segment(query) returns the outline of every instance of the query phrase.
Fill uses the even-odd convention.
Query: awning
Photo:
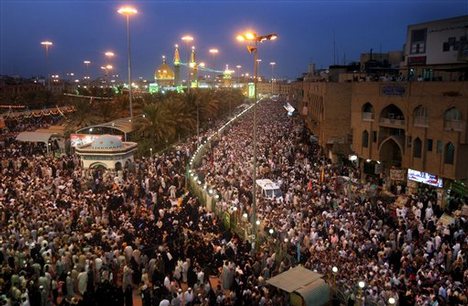
[[[307,269],[301,266],[297,266],[265,281],[269,284],[276,287],[289,293],[293,292],[300,288],[305,286],[319,279],[321,279],[322,275]]]
[[[295,293],[301,295],[306,305],[322,305],[326,304],[329,300],[330,294],[330,289],[323,279],[318,279],[310,284],[296,290]]]
[[[323,279],[321,274],[309,270],[301,266],[297,266],[274,277],[268,280],[267,283],[284,291],[290,293],[291,304],[296,305],[319,306],[324,305],[329,302],[330,293],[330,289]]]
[[[48,143],[51,137],[56,136],[60,136],[59,134],[51,132],[22,132],[17,135],[16,140],[22,142],[46,143]]]
[[[131,119],[132,118],[128,117],[126,118],[122,118],[118,119],[108,122],[100,124],[89,126],[82,128],[79,129],[75,132],[78,134],[88,134],[90,133],[90,129],[99,128],[108,128],[117,130],[125,134],[127,134],[133,131],[133,127],[132,124]]]

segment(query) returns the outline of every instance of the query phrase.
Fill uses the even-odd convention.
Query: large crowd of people
[[[258,105],[258,177],[271,179],[279,184],[284,195],[270,201],[258,196],[257,207],[261,230],[274,229],[274,238],[283,244],[287,251],[281,255],[270,239],[253,249],[250,243],[224,228],[215,213],[200,205],[199,201],[186,187],[185,173],[187,164],[196,147],[196,139],[192,139],[162,154],[137,159],[131,167],[117,172],[83,169],[78,156],[70,155],[55,158],[42,152],[34,152],[13,142],[7,144],[0,152],[0,305],[132,305],[137,293],[143,305],[288,305],[288,295],[266,284],[267,279],[299,263],[312,270],[329,275],[334,264],[338,267],[337,286],[353,296],[358,281],[366,281],[366,286],[362,295],[367,303],[385,304],[389,297],[395,297],[401,305],[467,304],[466,222],[460,218],[451,226],[439,225],[435,199],[423,195],[412,198],[392,216],[387,205],[364,197],[354,197],[338,189],[335,178],[340,175],[357,177],[355,170],[349,167],[335,167],[321,155],[318,146],[310,142],[307,132],[298,121],[288,117],[279,103],[265,100]],[[197,172],[207,184],[220,192],[219,210],[235,206],[239,215],[252,213],[252,116],[247,113],[216,141]],[[362,296],[357,291],[354,301]]]
[[[258,196],[257,201],[257,216],[266,235],[273,229],[274,236],[293,254],[300,244],[300,262],[306,267],[329,276],[329,280],[336,279],[336,287],[342,290],[352,300],[363,299],[369,304],[385,305],[391,297],[401,305],[460,305],[468,303],[466,285],[468,281],[467,258],[467,220],[458,217],[452,225],[439,222],[442,213],[436,204],[437,198],[425,192],[409,197],[401,207],[386,204],[375,197],[367,196],[372,194],[368,184],[358,188],[370,192],[349,195],[348,188],[340,188],[340,177],[357,178],[359,174],[352,167],[334,166],[322,155],[318,145],[311,142],[301,123],[289,118],[280,105],[270,101],[261,103],[258,108],[257,179],[269,179],[280,186],[283,194],[273,199]],[[204,178],[209,187],[218,190],[223,198],[218,204],[220,210],[234,207],[239,216],[245,213],[250,217],[252,213],[252,132],[252,118],[244,118],[215,144],[212,154],[207,156],[198,170],[199,176]],[[288,263],[282,262],[268,276],[281,271],[280,267]],[[362,291],[355,289],[361,280],[365,285]],[[333,277],[332,269],[335,265],[339,271]]]

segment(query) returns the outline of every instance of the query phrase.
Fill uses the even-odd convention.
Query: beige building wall
[[[464,180],[468,179],[468,138],[466,121],[468,117],[468,82],[432,82],[378,83],[380,82],[353,83],[351,114],[351,127],[353,131],[353,141],[352,148],[359,157],[376,161],[381,161],[391,153],[390,147],[384,143],[396,144],[401,152],[401,167],[415,169],[448,178]],[[455,151],[453,163],[445,162],[444,158],[450,148],[448,144],[453,144]],[[396,118],[395,112],[385,113],[390,107],[395,111],[395,107],[402,111],[402,118]],[[363,144],[363,131],[369,132],[369,144],[367,148]],[[417,139],[421,140],[421,152],[420,157],[415,152]],[[372,112],[366,112],[363,108],[368,101],[372,107]],[[456,117],[450,115],[457,112]]]
[[[299,110],[305,121],[307,127],[318,139],[319,144],[327,152],[346,154],[350,153],[349,146],[350,144],[349,139],[351,135],[350,129],[351,123],[351,97],[352,83],[305,82],[303,85],[303,97],[299,104]],[[339,151],[337,150],[340,144]]]

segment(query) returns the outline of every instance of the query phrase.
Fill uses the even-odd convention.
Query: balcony
[[[465,121],[459,120],[446,120],[444,123],[444,127],[445,131],[452,131],[461,132],[465,131],[466,127]]]
[[[373,121],[374,119],[374,114],[371,112],[362,112],[362,120],[365,121]]]
[[[404,128],[405,122],[405,121],[401,119],[385,118],[380,118],[380,125],[382,126],[391,127]]]
[[[427,117],[415,117],[413,123],[415,127],[427,127],[429,126],[428,122]]]

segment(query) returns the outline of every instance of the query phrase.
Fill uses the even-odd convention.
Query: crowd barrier
[[[254,103],[236,115],[227,122],[203,142],[193,154],[187,167],[186,175],[188,188],[199,200],[201,204],[218,216],[219,220],[222,220],[224,227],[238,234],[243,239],[253,239],[254,237],[251,224],[245,216],[240,215],[240,211],[232,207],[225,209],[220,205],[221,199],[222,201],[220,192],[211,186],[209,186],[200,178],[198,176],[195,169],[199,167],[205,155],[211,151],[213,142],[221,137],[223,133],[227,132],[231,126],[244,116],[248,112],[254,108]],[[259,99],[256,104],[261,103],[262,99]]]

